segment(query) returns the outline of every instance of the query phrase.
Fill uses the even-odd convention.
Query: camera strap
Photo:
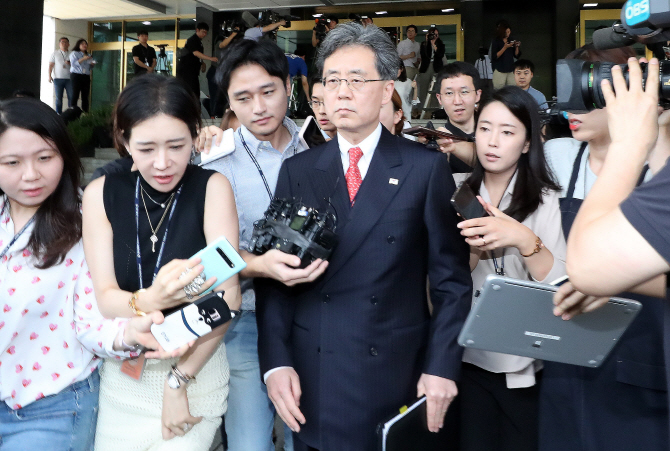
[[[143,284],[142,263],[139,235],[139,210],[140,188],[140,175],[138,174],[135,193],[135,204],[136,226],[136,258],[138,270],[139,284],[140,289],[144,288]],[[170,212],[163,237],[158,256],[153,274],[152,282],[154,281],[159,270],[165,245],[169,227],[183,186],[183,183],[177,191]]]
[[[241,127],[237,130],[242,143],[246,151],[255,165],[262,179],[271,202],[273,198],[273,194],[270,188],[266,178],[257,160],[249,148],[244,139],[242,134]]]

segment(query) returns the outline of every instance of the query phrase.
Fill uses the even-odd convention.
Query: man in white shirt
[[[406,68],[407,77],[413,81],[418,72],[418,67],[420,63],[420,43],[416,42],[415,40],[418,30],[415,25],[409,25],[406,29],[407,38],[399,43],[397,47],[398,53]]]
[[[283,19],[279,20],[281,21],[262,27],[259,21],[255,27],[250,28],[246,30],[244,34],[244,38],[249,40],[258,41],[262,38],[264,34],[273,31],[286,24],[286,20]]]
[[[49,82],[54,84],[56,101],[55,105],[57,114],[62,114],[62,101],[63,91],[66,91],[68,100],[68,108],[72,107],[72,86],[70,78],[69,41],[68,37],[61,37],[59,41],[59,49],[53,52],[49,60],[48,73],[48,78]]]
[[[413,397],[427,395],[427,429],[438,433],[450,403],[456,395],[462,350],[456,341],[471,302],[472,287],[467,248],[456,227],[458,219],[448,202],[455,189],[446,156],[394,135],[379,124],[380,108],[391,100],[398,68],[396,47],[382,28],[350,22],[331,30],[320,47],[318,69],[323,77],[326,114],[337,128],[335,139],[283,161],[274,195],[280,198],[298,198],[319,211],[336,213],[338,242],[324,273],[313,281],[292,288],[270,279],[256,279],[259,360],[269,396],[284,421],[294,432],[294,451],[377,450],[376,426]],[[433,308],[432,316],[427,307],[426,281],[428,277]]]

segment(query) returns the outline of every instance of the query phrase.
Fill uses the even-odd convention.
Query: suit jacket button
[[[377,296],[372,296],[370,300],[371,304],[373,305],[377,305],[378,301],[376,297]]]
[[[327,303],[328,303],[330,299],[329,296],[330,295],[325,295],[324,297],[324,301],[322,302]]]
[[[393,244],[395,241],[395,237],[393,236],[389,236],[387,237],[387,241],[389,244]]]
[[[320,347],[317,348],[317,353],[320,354],[321,352]]]
[[[378,354],[378,352],[376,348],[372,347],[370,349],[370,354],[373,356],[377,356]]]

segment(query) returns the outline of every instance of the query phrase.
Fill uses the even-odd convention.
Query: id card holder
[[[121,368],[121,372],[133,379],[140,381],[146,364],[146,358],[144,354],[140,354],[138,357],[131,359],[127,359],[122,362]]]

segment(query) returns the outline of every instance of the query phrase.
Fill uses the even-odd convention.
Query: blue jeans
[[[55,78],[53,81],[55,93],[56,101],[56,112],[60,115],[62,112],[62,99],[64,90],[66,91],[68,100],[68,108],[72,107],[72,101],[73,97],[72,84],[70,78],[64,79]]]
[[[38,450],[59,451],[89,451],[93,449],[98,410],[98,401],[100,378],[97,370],[86,379],[73,384],[56,394],[34,402],[19,410],[13,410],[4,403],[0,401],[0,451],[34,451]]]
[[[275,451],[272,441],[272,434],[275,412],[274,407],[267,394],[267,390],[261,379],[257,346],[258,334],[255,312],[242,310],[242,314],[233,320],[225,336],[226,349],[230,370],[228,406],[225,416],[225,428],[228,439],[228,451]],[[285,425],[284,430],[285,442],[284,451],[293,451],[293,439],[291,430]]]

